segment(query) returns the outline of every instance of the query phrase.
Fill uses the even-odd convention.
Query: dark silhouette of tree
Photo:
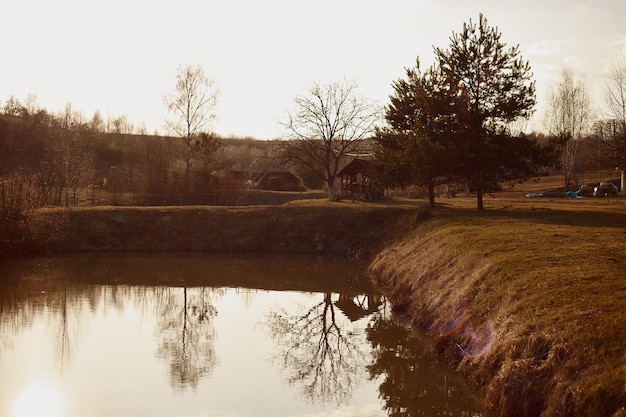
[[[312,402],[335,402],[339,405],[349,399],[359,380],[365,358],[362,338],[357,330],[346,321],[341,320],[340,314],[331,299],[331,293],[326,293],[322,302],[316,304],[301,314],[294,315],[284,311],[274,312],[269,315],[268,322],[270,334],[276,341],[281,350],[279,355],[284,367],[289,373],[289,383],[301,385],[305,396]]]
[[[456,174],[465,179],[477,195],[477,208],[483,210],[483,192],[497,191],[501,181],[507,179],[509,174],[508,165],[516,161],[506,153],[502,153],[503,144],[498,142],[512,136],[508,125],[520,118],[527,119],[532,114],[535,103],[535,85],[533,81],[530,66],[520,55],[518,46],[506,49],[506,44],[501,41],[501,35],[497,28],[489,26],[485,17],[481,13],[477,24],[470,21],[464,24],[461,33],[453,33],[449,49],[435,48],[436,59],[444,77],[453,84],[458,94],[464,101],[464,110],[459,116],[464,127],[456,136],[456,145],[458,159],[453,164]]]
[[[379,388],[379,396],[385,403],[384,408],[390,417],[431,416],[455,416],[480,415],[480,411],[473,399],[451,373],[447,376],[442,373],[442,369],[433,358],[436,354],[425,341],[420,342],[408,327],[378,315],[368,326],[366,330],[368,340],[374,349],[372,363],[367,367],[372,379],[385,376]]]
[[[220,142],[216,135],[202,132],[195,136],[192,142],[193,153],[195,157],[193,161],[192,168],[194,181],[193,182],[194,190],[210,190],[215,187],[217,180],[212,173],[216,167],[216,153],[220,146]]]
[[[387,126],[377,130],[376,140],[379,146],[376,156],[375,167],[386,186],[403,186],[412,185],[424,186],[428,189],[429,205],[433,208],[435,204],[434,187],[450,180],[451,175],[450,162],[455,160],[454,149],[451,145],[453,137],[461,131],[460,121],[462,117],[462,102],[455,89],[437,68],[433,67],[424,72],[420,70],[419,59],[415,67],[406,69],[406,78],[397,80],[393,84],[394,93],[390,98],[391,102],[386,106],[385,117]]]
[[[335,180],[346,154],[355,149],[360,141],[369,137],[373,134],[375,124],[379,119],[379,111],[373,103],[357,94],[357,86],[351,82],[325,84],[314,83],[307,95],[297,96],[294,101],[295,109],[288,114],[288,120],[283,123],[291,139],[282,143],[279,153],[283,160],[291,161],[296,163],[324,182],[328,190],[329,200],[335,200]]]

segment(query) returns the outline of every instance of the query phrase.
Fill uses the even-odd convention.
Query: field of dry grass
[[[378,255],[372,266],[379,284],[392,298],[397,311],[416,327],[437,339],[442,354],[482,389],[487,406],[501,416],[602,416],[623,415],[626,404],[626,257],[626,199],[607,199],[523,198],[527,190],[516,190],[485,198],[486,212],[476,212],[474,199],[455,198],[439,200],[438,207],[422,216],[413,229]],[[545,180],[536,190],[551,189]]]

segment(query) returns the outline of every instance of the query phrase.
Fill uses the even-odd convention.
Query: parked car
[[[598,186],[594,188],[593,197],[617,197],[618,193],[617,186],[610,182],[601,182]]]
[[[577,192],[578,196],[583,197],[592,197],[594,192],[594,189],[588,185],[584,184],[583,185],[582,184]]]

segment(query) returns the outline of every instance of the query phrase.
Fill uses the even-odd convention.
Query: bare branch
[[[290,140],[284,142],[280,153],[284,159],[298,162],[315,176],[324,180],[329,190],[329,199],[334,200],[334,181],[339,171],[340,163],[347,153],[354,148],[356,143],[373,135],[375,125],[380,119],[381,111],[374,103],[358,95],[355,83],[342,82],[325,84],[314,83],[306,96],[297,96],[294,101],[295,109],[287,114],[287,121],[281,124],[286,128]]]

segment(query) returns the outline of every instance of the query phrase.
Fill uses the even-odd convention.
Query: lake
[[[438,364],[428,340],[419,337],[391,315],[389,303],[376,291],[364,270],[339,258],[304,256],[182,254],[98,254],[19,258],[0,261],[0,417],[105,417],[139,416],[152,417],[189,417],[292,416],[296,417],[469,416],[485,415],[474,402],[474,394],[457,376]]]

